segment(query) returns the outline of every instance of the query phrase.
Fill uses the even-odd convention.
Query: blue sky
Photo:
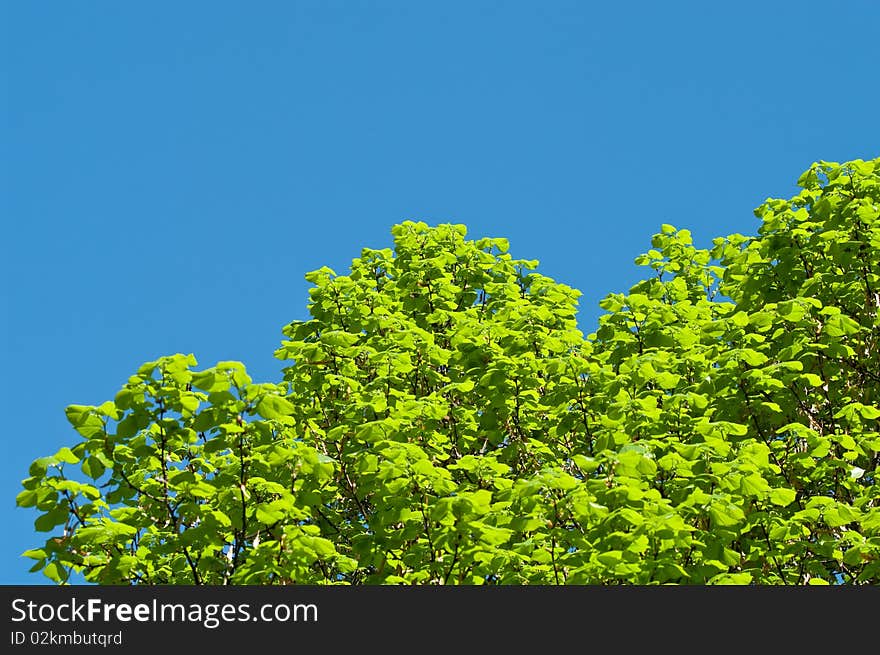
[[[242,360],[257,381],[279,381],[281,364],[272,358],[283,324],[306,317],[306,272],[327,265],[343,273],[362,248],[391,246],[390,226],[405,219],[465,223],[472,236],[509,237],[513,256],[541,260],[541,272],[582,290],[580,327],[592,332],[604,294],[624,291],[644,274],[633,262],[663,222],[691,229],[699,246],[732,232],[755,233],[754,208],[768,196],[789,197],[798,176],[812,161],[879,157],[877,40],[880,2],[773,2],[394,2],[5,2],[0,14],[2,125],[0,165],[5,242],[2,320],[5,459],[0,494],[0,584],[45,583],[19,554],[46,539],[32,528],[36,513],[13,506],[29,463],[79,439],[63,417],[66,404],[98,404],[111,397],[142,362],[175,352],[194,353],[204,367],[226,359]]]

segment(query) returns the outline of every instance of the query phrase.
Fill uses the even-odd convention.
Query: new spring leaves
[[[652,272],[626,294],[610,294],[596,332],[585,337],[576,327],[577,292],[536,272],[537,262],[512,258],[505,239],[467,240],[464,226],[407,222],[393,227],[394,251],[365,249],[345,276],[324,268],[309,274],[311,320],[289,324],[276,356],[285,363],[283,383],[257,384],[236,361],[201,370],[192,356],[174,355],[143,365],[114,398],[98,406],[69,406],[66,414],[79,436],[71,446],[34,462],[17,502],[37,509],[36,529],[51,534],[42,546],[26,553],[47,576],[63,583],[73,570],[100,584],[166,584],[415,583],[419,584],[744,583],[781,584],[876,583],[880,578],[880,493],[875,482],[880,450],[880,315],[880,161],[816,164],[800,178],[801,192],[791,200],[769,200],[756,211],[762,223],[755,238],[737,235],[716,239],[710,251],[695,248],[688,232],[665,225],[638,261]]]

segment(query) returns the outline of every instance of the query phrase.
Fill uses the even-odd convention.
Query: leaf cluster
[[[699,250],[688,231],[665,224],[636,262],[652,272],[627,293],[607,295],[596,331],[585,336],[576,326],[578,292],[537,272],[538,262],[512,258],[506,239],[467,239],[465,226],[406,222],[393,227],[394,249],[364,249],[344,276],[326,267],[310,273],[309,319],[288,324],[275,356],[285,364],[281,383],[255,383],[238,361],[198,370],[194,356],[174,355],[144,364],[109,402],[66,409],[79,441],[33,463],[16,503],[39,510],[35,528],[50,535],[42,547],[25,552],[49,578],[64,583],[73,570],[100,584],[717,584],[809,584],[876,583],[880,578],[880,507],[875,476],[880,458],[880,159],[814,165],[799,178],[800,193],[789,200],[769,199],[755,211],[762,223],[756,236],[731,235]]]

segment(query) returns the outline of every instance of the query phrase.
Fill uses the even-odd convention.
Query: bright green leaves
[[[269,526],[274,525],[285,520],[294,520],[305,518],[306,514],[297,508],[292,498],[285,498],[257,505],[255,509],[255,517],[259,522]]]
[[[281,480],[273,489],[259,474],[268,470],[278,426],[253,419],[258,405],[275,420],[293,407],[278,394],[278,385],[252,385],[243,364],[223,361],[208,371],[190,371],[196,360],[190,356],[176,355],[143,365],[112,401],[96,407],[70,406],[66,414],[84,440],[73,447],[62,447],[55,455],[35,461],[18,502],[23,506],[35,506],[43,512],[35,521],[36,530],[52,532],[63,526],[63,535],[50,537],[36,566],[54,580],[61,569],[80,571],[92,582],[113,583],[137,580],[145,582],[221,582],[232,575],[227,560],[202,559],[202,553],[229,546],[240,551],[245,546],[247,521],[260,525],[253,515],[279,511],[297,521],[308,517],[310,512],[292,501],[291,482],[296,462],[311,474],[323,465],[314,450],[283,460],[275,473]],[[102,488],[73,479],[78,472],[93,480],[103,480]],[[315,478],[326,480],[332,476],[325,471]],[[113,552],[107,548],[114,543],[124,550]]]
[[[744,348],[738,350],[736,353],[740,361],[749,366],[760,366],[768,361],[767,356],[760,352],[750,348]]]
[[[274,419],[290,415],[294,413],[295,409],[294,405],[284,398],[280,396],[270,395],[268,394],[263,396],[257,404],[256,411],[259,415],[266,419]]]
[[[197,388],[209,393],[216,392],[220,392],[228,390],[231,382],[228,376],[214,369],[204,371],[193,374],[192,385]]]
[[[744,573],[723,573],[712,577],[707,583],[711,585],[747,585],[751,583],[753,579],[752,574],[746,572]]]
[[[622,448],[616,456],[616,462],[614,469],[615,474],[621,476],[640,478],[644,477],[652,479],[657,470],[657,466],[651,454],[647,449],[636,444],[630,444]]]
[[[825,510],[823,516],[825,524],[831,528],[837,528],[857,521],[859,517],[858,511],[842,503],[839,503],[835,506]]]
[[[513,259],[506,238],[467,239],[466,227],[408,221],[393,227],[394,248],[363,249],[346,275],[324,267],[309,273],[309,319],[288,324],[276,356],[286,364],[282,384],[254,384],[241,362],[225,361],[201,371],[192,355],[174,355],[143,364],[112,400],[96,406],[70,405],[65,412],[78,436],[74,443],[33,462],[16,503],[37,510],[35,528],[49,534],[45,544],[26,553],[51,580],[64,583],[73,570],[100,584],[348,583],[355,584],[815,584],[880,581],[880,520],[875,483],[880,445],[880,382],[875,374],[880,320],[880,161],[818,162],[801,178],[802,192],[790,200],[770,199],[755,211],[762,224],[754,238],[736,234],[714,240],[710,250],[696,248],[690,231],[663,224],[637,263],[653,269],[645,281],[603,299],[598,328],[586,337],[576,328],[578,292],[536,272],[537,261]]]
[[[59,583],[64,582],[68,576],[67,571],[57,562],[49,562],[42,571],[49,579]]]
[[[793,503],[796,497],[796,490],[785,488],[777,488],[771,490],[769,494],[769,500],[772,504],[783,507],[787,507]]]
[[[824,328],[824,333],[830,337],[843,337],[852,335],[857,333],[860,328],[859,323],[847,316],[840,314],[833,314],[827,318]]]
[[[104,430],[104,421],[103,421],[97,408],[79,405],[71,405],[65,409],[68,420],[80,435],[86,438],[90,438],[101,434]],[[107,403],[101,406],[105,407]]]
[[[67,447],[63,447],[50,459],[55,463],[64,463],[75,464],[79,462],[79,458]]]
[[[718,501],[713,501],[708,510],[709,515],[716,526],[722,528],[732,528],[741,524],[745,517],[743,510],[735,504],[723,499],[716,500]]]
[[[37,518],[34,523],[35,529],[40,532],[47,532],[58,526],[63,525],[67,522],[70,504],[60,503]]]

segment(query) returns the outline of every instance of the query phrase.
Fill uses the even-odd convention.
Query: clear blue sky
[[[64,418],[64,405],[109,400],[141,362],[176,352],[193,352],[205,367],[225,358],[243,360],[257,381],[278,381],[281,367],[272,357],[284,323],[306,317],[306,272],[326,264],[343,273],[362,247],[389,247],[391,225],[406,219],[466,223],[472,236],[509,237],[513,256],[540,259],[542,272],[583,291],[580,327],[591,332],[604,294],[624,291],[643,274],[633,263],[663,222],[690,228],[699,244],[732,232],[755,233],[754,208],[769,196],[790,196],[799,173],[815,160],[869,159],[880,155],[877,49],[880,3],[874,2],[500,2],[6,2],[0,12],[2,124],[3,324],[3,438],[6,450],[0,493],[0,583],[46,583],[19,554],[46,538],[32,529],[36,513],[13,506],[30,461],[79,439]]]

